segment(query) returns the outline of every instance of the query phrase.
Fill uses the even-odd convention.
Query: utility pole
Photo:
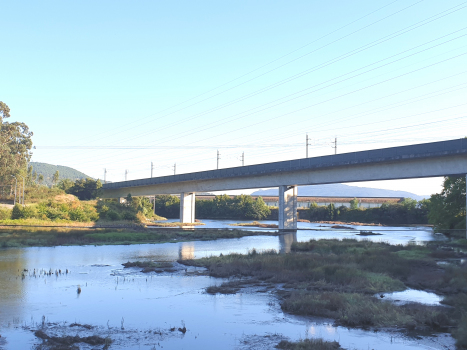
[[[333,148],[335,148],[335,156],[337,153],[337,137],[335,137],[334,146]]]
[[[220,157],[219,150],[217,150],[217,169],[219,169],[219,163]]]
[[[306,134],[306,158],[308,158],[308,151],[309,141],[308,134]]]
[[[106,184],[106,176],[107,172],[106,168],[104,168],[104,184]]]
[[[128,171],[126,168],[125,173],[125,181],[127,181],[127,177]]]
[[[153,168],[154,170],[153,162],[151,162],[151,179],[153,176]]]
[[[242,152],[242,157],[241,158],[242,162],[242,166],[244,166],[244,158],[245,160],[244,156],[244,152]]]
[[[175,162],[173,167],[174,171],[174,175],[176,175],[176,164]]]

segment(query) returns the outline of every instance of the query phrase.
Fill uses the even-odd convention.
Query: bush
[[[26,207],[22,208],[22,218],[36,218],[38,214],[36,208],[33,206],[24,206]]]
[[[21,205],[19,204],[17,204],[13,207],[11,215],[11,219],[15,220],[18,219],[22,219],[23,217],[23,209]]]
[[[74,221],[85,222],[90,221],[88,216],[86,214],[82,209],[83,208],[75,208],[77,209],[72,209],[69,213],[70,219]]]
[[[120,214],[113,210],[108,210],[106,214],[106,218],[107,218],[112,221],[116,221],[121,220]]]

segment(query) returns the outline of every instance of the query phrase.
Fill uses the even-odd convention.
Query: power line
[[[464,7],[459,7],[463,5],[464,4],[460,4],[442,12],[434,16],[432,16],[415,24],[395,33],[402,32],[407,29],[411,27],[414,27],[414,28],[409,29],[412,30],[416,28],[414,26],[418,25],[421,26],[443,17],[451,13],[459,10],[463,8]],[[397,13],[412,6],[414,5],[410,5],[410,6],[403,9],[397,12]],[[390,37],[391,36],[386,36],[386,41],[388,37]],[[364,28],[360,28],[358,31],[363,29]],[[386,17],[385,18],[392,16],[390,15]],[[182,120],[186,122],[186,119]],[[344,37],[351,35],[349,34]],[[448,12],[452,10],[454,11],[450,12]],[[420,3],[419,1],[417,4]],[[316,50],[312,51],[315,52]],[[369,26],[364,27],[365,28]],[[377,22],[372,22],[375,23]],[[378,39],[381,40],[383,39]]]

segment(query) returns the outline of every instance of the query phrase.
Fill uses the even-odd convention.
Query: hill
[[[69,167],[57,165],[53,165],[45,163],[35,162],[28,163],[33,167],[33,171],[36,171],[37,175],[42,174],[44,177],[44,184],[48,185],[52,185],[52,179],[54,174],[58,169],[59,173],[59,180],[64,179],[69,179],[73,181],[84,178],[91,178],[91,177],[79,171]]]
[[[298,186],[298,196],[319,196],[354,197],[400,197],[411,198],[418,201],[430,197],[429,195],[423,196],[404,191],[400,191],[353,186],[341,184],[329,184],[325,185]],[[252,193],[252,195],[271,196],[278,196],[278,191],[277,187],[272,189],[259,190]]]

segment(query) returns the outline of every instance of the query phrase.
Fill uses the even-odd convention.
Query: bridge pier
[[[193,192],[182,192],[180,195],[180,222],[183,223],[194,223],[195,221],[195,193]]]
[[[297,186],[279,186],[279,230],[297,230]]]

